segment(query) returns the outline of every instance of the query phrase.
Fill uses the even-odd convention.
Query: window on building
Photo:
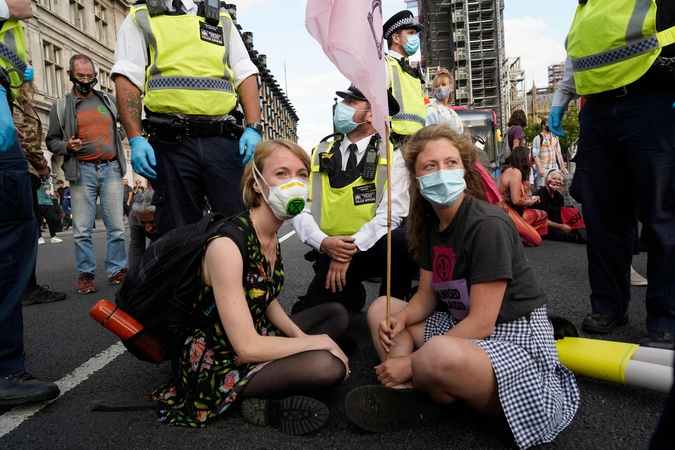
[[[84,31],[84,19],[85,15],[84,6],[82,3],[83,0],[70,0],[70,6],[69,10],[70,16],[70,22],[77,28]]]
[[[64,73],[62,63],[62,49],[47,41],[43,41],[43,57],[45,73],[45,90],[49,96],[60,97],[63,93],[63,79]]]
[[[54,0],[37,0],[37,4],[51,11],[55,10],[54,9]]]
[[[106,92],[111,93],[113,92],[113,84],[110,79],[110,73],[104,70],[99,70],[97,77],[99,81],[100,85],[99,84],[99,89]]]
[[[94,13],[96,25],[96,29],[97,37],[102,44],[107,45],[108,39],[108,30],[107,11],[105,6],[95,0],[94,5]]]

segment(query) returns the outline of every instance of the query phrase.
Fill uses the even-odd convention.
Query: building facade
[[[35,107],[40,116],[45,135],[49,125],[49,113],[54,100],[72,90],[72,85],[67,76],[68,63],[72,55],[80,53],[86,54],[94,60],[98,73],[97,89],[114,94],[114,84],[110,79],[118,30],[133,3],[122,0],[37,0],[33,5],[34,18],[24,22],[28,53],[32,59],[35,73],[34,82],[36,90]],[[292,105],[267,67],[265,55],[258,54],[253,45],[251,33],[242,33],[241,26],[237,23],[237,29],[242,35],[250,55],[259,70],[258,84],[265,135],[262,139],[283,138],[297,141],[297,123],[299,119]],[[50,166],[63,178],[61,169],[62,157],[50,154],[43,141],[43,150]],[[143,178],[133,172],[130,165],[130,149],[125,139],[124,143],[127,160],[127,177],[132,185],[134,180]],[[226,7],[236,23],[236,5],[227,5]]]
[[[422,64],[426,69],[430,79],[440,67],[449,69],[455,79],[454,104],[480,109],[490,109],[496,112],[499,124],[505,123],[506,109],[510,93],[508,76],[504,69],[505,59],[504,55],[503,0],[418,0],[405,2],[408,7],[417,7],[420,21],[425,27],[421,37]]]

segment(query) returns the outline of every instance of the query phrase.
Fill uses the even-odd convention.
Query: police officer
[[[566,106],[578,93],[587,99],[581,111],[576,171],[571,189],[572,196],[582,203],[588,239],[587,250],[592,312],[584,319],[582,327],[587,332],[608,333],[629,320],[627,313],[630,299],[630,268],[639,198],[644,235],[651,236],[648,243],[647,332],[640,341],[640,345],[673,349],[675,342],[675,163],[675,44],[675,3],[663,1],[650,2],[634,1],[580,1],[568,38],[564,78],[555,94],[548,122],[551,130],[559,136],[565,136],[560,124]]]
[[[389,51],[385,56],[387,67],[387,79],[388,85],[399,105],[400,111],[391,117],[392,125],[392,136],[398,143],[404,136],[410,136],[426,125],[426,111],[423,93],[423,76],[419,68],[413,68],[409,63],[408,58],[416,53],[420,44],[419,34],[423,28],[420,24],[415,21],[412,13],[408,10],[403,10],[392,16],[383,26],[383,37],[387,40]]]
[[[120,116],[132,149],[132,167],[137,173],[151,180],[155,192],[156,220],[161,235],[180,225],[196,222],[202,217],[206,195],[214,211],[230,215],[245,209],[239,185],[244,165],[250,160],[263,132],[260,122],[260,107],[256,75],[258,70],[251,60],[239,33],[231,18],[218,1],[195,2],[191,0],[148,0],[147,4],[135,4],[120,28],[111,76],[114,80],[120,108]],[[145,129],[150,136],[149,143],[141,135],[141,93],[143,93],[146,112]],[[237,101],[241,103],[247,126],[237,124]]]
[[[0,354],[0,407],[9,407],[25,403],[50,400],[58,397],[60,390],[54,383],[38,381],[25,370],[23,355],[24,343],[21,299],[36,261],[38,232],[33,210],[30,177],[26,160],[13,123],[9,103],[16,98],[26,67],[26,43],[20,19],[27,19],[33,16],[30,0],[12,2],[9,6],[4,0],[0,0],[0,68],[0,113],[0,178],[3,182],[4,195],[0,196],[0,265]]]
[[[392,222],[392,262],[391,295],[400,298],[405,298],[418,267],[408,253],[402,220],[408,213],[409,203],[408,182],[401,152],[397,150],[390,153],[392,160],[392,183],[387,182],[385,150],[378,154],[381,141],[372,124],[373,117],[369,102],[353,84],[347,90],[335,92],[343,100],[335,107],[334,124],[339,133],[323,139],[313,152],[310,179],[310,205],[291,221],[300,240],[314,249],[318,258],[314,266],[316,274],[306,293],[293,307],[293,314],[324,302],[339,302],[351,311],[360,311],[366,302],[361,283],[366,278],[384,276],[386,271],[387,189],[392,188],[391,218]],[[396,100],[389,94],[389,113],[395,115],[398,111]],[[385,282],[380,289],[381,296],[386,293]]]

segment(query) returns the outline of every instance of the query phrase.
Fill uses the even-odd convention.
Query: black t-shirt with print
[[[467,196],[463,201],[450,225],[442,232],[438,232],[439,220],[433,213],[422,230],[422,248],[420,265],[423,269],[433,272],[433,283],[455,280],[465,279],[470,292],[472,285],[503,279],[507,279],[507,286],[497,321],[498,324],[512,321],[529,313],[546,303],[547,297],[536,281],[535,274],[526,258],[522,244],[512,221],[501,209],[486,202]]]

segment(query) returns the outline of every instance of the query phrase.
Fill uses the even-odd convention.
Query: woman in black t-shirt
[[[541,210],[546,212],[548,216],[547,223],[548,233],[542,236],[543,239],[554,240],[567,242],[586,243],[586,232],[584,228],[573,229],[562,222],[561,209],[564,205],[564,199],[561,193],[559,192],[563,184],[563,175],[561,171],[557,169],[552,169],[547,172],[545,179],[546,186],[538,189],[533,195],[539,198],[539,202],[532,205],[532,208]]]
[[[385,321],[386,297],[377,298],[368,311],[368,322],[375,348],[382,362],[375,370],[381,385],[357,388],[347,395],[346,411],[349,418],[363,428],[375,431],[392,431],[406,427],[431,423],[438,415],[439,404],[460,400],[487,416],[505,416],[518,446],[524,448],[550,441],[570,423],[579,405],[579,394],[574,375],[559,362],[552,331],[545,309],[546,296],[536,282],[513,223],[504,212],[482,200],[484,193],[475,164],[475,152],[468,136],[457,134],[445,125],[431,125],[414,134],[406,145],[405,158],[412,185],[408,238],[413,252],[421,267],[419,289],[409,302],[391,298],[391,324]]]

